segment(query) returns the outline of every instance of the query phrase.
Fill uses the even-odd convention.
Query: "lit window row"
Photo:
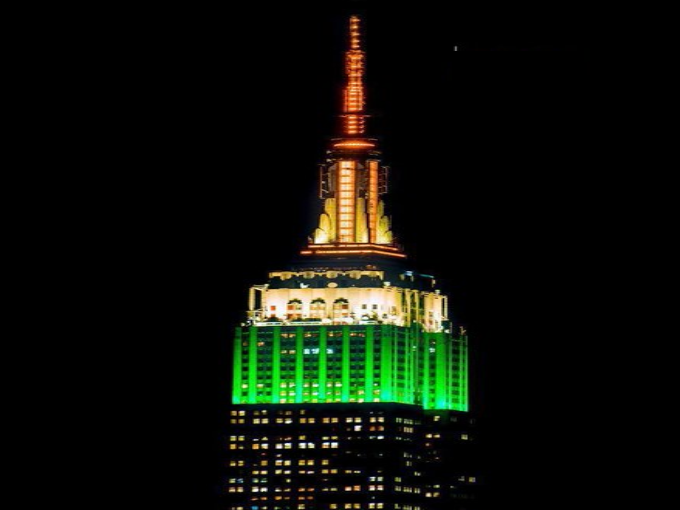
[[[344,489],[345,492],[361,492],[362,490],[362,486],[358,485],[354,485],[356,486],[345,486]]]
[[[420,494],[421,492],[421,488],[416,487],[416,488],[408,486],[404,486],[404,487],[400,486],[396,486],[395,489],[396,492],[412,493],[416,494]]]
[[[350,509],[354,510],[359,509],[373,509],[377,510],[384,509],[384,503],[370,503],[365,506],[360,503],[346,503],[342,505],[336,504],[332,504],[328,507],[332,510],[339,510],[343,509],[346,510]]]

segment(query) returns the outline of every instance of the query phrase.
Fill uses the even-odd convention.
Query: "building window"
[[[333,319],[339,319],[346,318],[350,317],[349,300],[342,298],[340,298],[334,301],[333,308]]]
[[[318,319],[325,318],[326,303],[323,299],[317,298],[311,302],[310,310],[310,314],[311,318]]]
[[[297,320],[302,318],[302,302],[298,299],[293,299],[288,302],[287,307],[287,320]]]

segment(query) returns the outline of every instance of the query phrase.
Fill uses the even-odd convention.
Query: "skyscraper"
[[[389,169],[382,164],[378,141],[367,135],[366,92],[364,83],[365,63],[360,17],[352,16],[349,23],[349,48],[346,54],[346,81],[339,134],[330,143],[319,177],[318,225],[296,261],[284,270],[270,272],[268,282],[250,289],[247,321],[236,332],[234,344],[233,408],[231,412],[225,489],[231,510],[352,509],[428,510],[438,508],[472,508],[471,488],[476,482],[465,462],[473,439],[468,412],[468,340],[463,328],[454,328],[448,313],[448,299],[433,276],[418,273],[409,266],[406,254],[395,238],[385,200],[389,191]]]

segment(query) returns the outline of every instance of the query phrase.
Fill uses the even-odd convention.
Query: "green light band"
[[[461,360],[462,370],[460,371],[461,399],[459,411],[468,412],[469,410],[469,391],[468,387],[469,377],[468,373],[469,369],[468,336],[461,336]]]
[[[430,355],[431,337],[429,333],[425,333],[423,336],[423,344],[422,348],[423,352],[423,376],[421,377],[422,385],[422,404],[425,409],[430,409],[430,379],[429,375],[430,367]]]
[[[319,402],[325,402],[327,397],[326,389],[327,379],[327,337],[328,331],[326,327],[321,327],[319,334],[320,341],[319,346],[319,398],[318,396]]]
[[[271,387],[272,391],[272,403],[280,403],[281,379],[281,328],[275,328],[273,334],[272,365],[272,383]]]
[[[367,329],[365,343],[365,400],[369,402],[373,401],[374,381],[374,328],[372,327]]]
[[[381,402],[391,402],[393,398],[392,384],[393,380],[392,353],[394,339],[392,333],[390,326],[383,326],[381,329],[382,336],[380,369],[381,377]]]
[[[284,400],[288,403],[372,402],[376,399],[381,402],[418,403],[428,410],[450,410],[465,411],[469,409],[468,378],[469,362],[467,337],[453,338],[448,333],[426,333],[417,327],[362,325],[332,329],[336,334],[341,335],[341,352],[336,352],[338,367],[329,366],[329,332],[326,326],[272,327],[250,327],[247,334],[240,328],[236,330],[234,347],[233,402],[241,404],[280,403]],[[340,367],[340,380],[330,379],[334,384],[331,391],[327,388],[329,370],[336,372]],[[284,370],[283,358],[295,360],[291,370]],[[311,360],[318,355],[318,368],[305,365],[305,359]],[[352,375],[365,378],[365,384],[353,383]],[[361,374],[352,372],[361,362],[365,365]],[[294,346],[295,354],[282,354],[282,349],[292,350]],[[248,353],[248,362],[244,358],[244,348]],[[382,351],[376,356],[378,345]],[[248,376],[244,378],[244,370],[248,370]],[[379,387],[379,396],[373,393]],[[283,332],[287,334],[284,343]],[[313,385],[318,381],[318,389]]]
[[[242,354],[243,330],[237,327],[234,341],[233,352],[233,376],[232,399],[233,404],[241,404],[242,400],[241,396],[242,394],[242,362],[243,364]]]
[[[350,366],[351,362],[350,349],[350,326],[344,326],[343,329],[342,364],[342,386],[341,401],[347,404],[350,400]]]
[[[257,359],[257,353],[258,333],[257,328],[251,326],[249,333],[249,361],[248,366],[249,370],[248,395],[248,402],[257,402],[256,398],[257,396],[257,370],[258,366]]]
[[[435,395],[435,409],[447,409],[449,404],[447,396],[450,385],[447,382],[448,369],[447,371],[449,349],[448,338],[441,334],[436,337],[436,348]]]
[[[295,373],[295,403],[303,403],[304,368],[304,329],[301,327],[296,327],[296,350]]]
[[[420,383],[418,377],[420,365],[420,357],[419,346],[421,341],[420,337],[420,333],[416,328],[411,328],[407,347],[411,360],[408,376],[409,380],[409,388],[414,404],[419,404]]]

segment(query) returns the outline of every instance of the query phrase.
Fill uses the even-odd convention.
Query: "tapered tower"
[[[444,466],[443,443],[463,453],[472,439],[468,409],[468,338],[461,328],[454,329],[448,313],[448,299],[433,276],[420,274],[408,265],[406,252],[396,242],[387,208],[389,177],[376,139],[368,136],[365,81],[366,62],[360,17],[351,16],[346,57],[346,82],[337,137],[331,139],[319,177],[318,225],[296,261],[287,268],[270,272],[267,283],[251,287],[246,323],[236,330],[234,345],[233,409],[231,419],[229,474],[226,490],[234,502],[230,509],[388,509],[421,510],[436,508],[437,500],[449,508],[470,508],[452,505],[449,493],[461,496],[473,478],[455,463],[447,467],[457,484],[433,475]]]
[[[309,256],[380,255],[397,258],[406,258],[395,244],[390,219],[387,215],[383,198],[388,193],[388,169],[381,164],[381,156],[376,139],[368,137],[366,133],[366,96],[364,80],[365,66],[365,53],[362,46],[361,21],[355,15],[350,22],[350,42],[346,57],[346,81],[339,136],[331,141],[326,162],[321,165],[320,186],[320,197],[323,203],[319,224],[307,249],[301,253]]]

